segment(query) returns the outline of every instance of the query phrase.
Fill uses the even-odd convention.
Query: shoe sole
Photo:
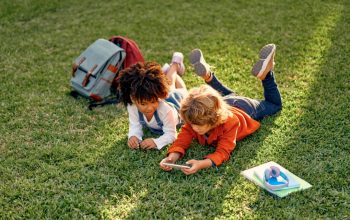
[[[272,44],[268,44],[262,48],[260,52],[259,57],[260,60],[253,66],[252,70],[252,74],[260,79],[264,79],[266,75],[270,70],[267,69],[269,63],[274,56],[276,48],[276,45]]]
[[[202,77],[206,75],[207,73],[206,63],[201,50],[199,49],[194,49],[190,54],[189,59],[191,64],[192,64],[197,75]]]

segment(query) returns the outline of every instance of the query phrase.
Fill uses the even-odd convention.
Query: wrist
[[[168,157],[169,158],[174,162],[178,160],[180,156],[180,154],[176,152],[173,152],[169,154]]]
[[[203,161],[202,159],[201,168],[201,169],[205,168],[209,168],[212,167],[212,163],[213,164],[211,160],[209,159],[204,159]]]

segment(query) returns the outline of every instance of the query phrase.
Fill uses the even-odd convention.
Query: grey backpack
[[[104,39],[98,39],[85,50],[80,56],[76,58],[73,67],[72,77],[70,81],[72,89],[77,93],[82,96],[89,98],[94,101],[100,102],[112,94],[111,90],[111,86],[116,75],[121,68],[126,55],[124,50],[112,42]]]

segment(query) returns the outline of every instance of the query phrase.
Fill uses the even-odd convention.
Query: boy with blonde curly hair
[[[190,147],[192,140],[197,140],[201,145],[214,146],[216,150],[212,153],[207,155],[201,160],[196,160],[192,159],[186,162],[192,166],[189,168],[181,168],[182,172],[187,175],[193,174],[202,169],[219,166],[230,158],[230,155],[236,146],[236,142],[255,132],[260,126],[258,120],[268,115],[272,115],[282,109],[282,102],[280,94],[276,84],[273,71],[276,46],[273,44],[268,44],[261,49],[259,59],[253,67],[252,70],[253,75],[262,80],[265,99],[261,101],[245,97],[239,96],[234,92],[222,84],[210,70],[210,66],[206,63],[201,50],[197,49],[193,50],[190,55],[190,62],[194,67],[196,74],[203,78],[208,85],[203,85],[198,88],[194,88],[190,90],[188,96],[181,102],[180,114],[185,123],[182,127],[178,137],[168,150],[167,157],[160,162],[160,166],[164,171],[169,171],[173,168],[162,163],[174,163],[185,155],[186,150]]]

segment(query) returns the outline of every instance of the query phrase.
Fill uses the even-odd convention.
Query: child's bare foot
[[[257,77],[261,80],[264,80],[267,74],[273,69],[274,65],[274,58],[275,54],[276,46],[275,44],[267,44],[269,45],[265,45],[260,51],[259,55],[259,59],[255,64],[252,69],[252,74]]]
[[[202,51],[199,49],[196,49],[192,50],[189,56],[190,63],[193,65],[194,69],[196,74],[201,77],[206,81],[210,81],[212,77],[209,64],[207,64],[204,58]]]

